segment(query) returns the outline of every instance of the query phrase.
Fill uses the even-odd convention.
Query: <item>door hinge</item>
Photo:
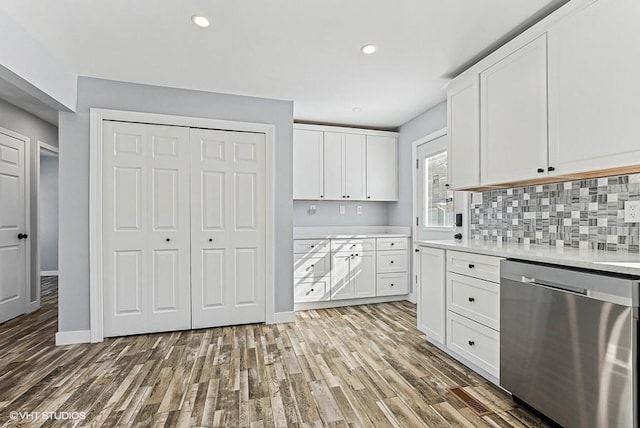
[[[416,168],[419,169],[419,159],[416,159]]]
[[[416,217],[416,226],[419,226],[419,217]]]

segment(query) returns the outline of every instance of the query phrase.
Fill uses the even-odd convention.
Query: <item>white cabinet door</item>
[[[293,199],[323,199],[324,195],[324,155],[323,132],[319,131],[294,129],[293,150]]]
[[[447,94],[448,102],[448,133],[449,137],[448,154],[449,183],[451,189],[456,190],[474,187],[480,185],[480,164],[479,93],[479,77],[475,74],[453,83]]]
[[[383,136],[374,136],[368,135],[366,138],[366,166],[367,194],[366,199],[373,201],[394,201],[398,199],[398,177],[397,140],[395,137]]]
[[[637,140],[640,133],[640,80],[637,73],[640,68],[640,3],[636,0],[598,0],[579,12],[565,18],[549,30],[549,122],[550,140],[549,164],[560,174],[574,173],[640,164],[640,145]]]
[[[358,298],[372,297],[376,296],[376,261],[375,252],[368,253],[358,253],[351,259],[350,266],[350,274],[354,285],[355,297]]]
[[[324,132],[324,156],[325,200],[365,200],[366,172],[366,156],[365,135],[330,132]]]
[[[344,187],[345,176],[344,151],[344,134],[329,132],[324,132],[324,192],[325,200],[341,200],[345,199],[346,195]]]
[[[352,280],[350,269],[350,262],[354,255],[353,253],[341,252],[332,254],[331,273],[331,300],[350,299],[355,297],[355,291],[353,279]]]
[[[503,59],[480,74],[481,100],[481,185],[500,184],[543,177],[547,176],[547,72],[546,35],[543,35]]]
[[[265,177],[265,134],[197,129],[191,129],[191,188],[192,320],[193,328],[203,328],[225,325],[265,322],[265,229],[266,198]]]
[[[25,142],[0,132],[0,323],[26,313],[26,275],[27,269],[26,246],[26,239],[18,239],[19,234],[26,233],[26,209],[25,168]]]
[[[366,139],[365,135],[353,134],[344,134],[344,160],[343,164],[345,169],[344,176],[345,181],[344,186],[344,191],[347,199],[354,200],[364,200],[366,195]]]
[[[445,251],[438,249],[420,247],[419,257],[420,261],[420,278],[418,290],[418,328],[426,334],[428,341],[444,346],[446,342],[445,330],[446,326],[445,275]]]
[[[104,337],[174,330],[182,330],[191,328],[189,256],[189,128],[105,121],[103,129],[103,224],[104,314]]]

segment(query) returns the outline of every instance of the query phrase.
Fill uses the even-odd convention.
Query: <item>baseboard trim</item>
[[[56,346],[68,345],[84,343],[91,343],[91,330],[80,330],[78,331],[71,331],[57,332],[55,338]]]
[[[38,301],[34,301],[36,302],[30,302],[28,310],[27,314],[28,313],[30,313],[40,309],[40,302]]]
[[[295,314],[294,310],[289,312],[278,312],[274,313],[274,324],[283,323],[290,323],[295,322]]]
[[[52,276],[59,276],[59,271],[41,271],[40,274],[41,277]]]
[[[410,302],[414,304],[417,304],[416,295],[414,292],[410,292],[412,293],[409,293],[407,300]]]
[[[408,300],[408,295],[397,295],[395,296],[380,296],[368,298],[347,299],[341,300],[336,300],[313,302],[303,302],[294,304],[294,310],[299,311],[331,308],[338,307],[362,305],[371,304],[393,302]]]

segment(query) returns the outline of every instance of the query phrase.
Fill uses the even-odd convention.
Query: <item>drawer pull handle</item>
[[[470,346],[474,346],[475,345],[475,341],[470,341],[472,340],[468,341],[468,343]]]
[[[314,268],[314,265],[313,264],[308,267],[307,268],[306,270],[309,270]]]
[[[209,242],[213,242],[213,239],[211,238],[209,238]]]
[[[170,238],[166,238],[166,242],[170,242]]]
[[[349,248],[354,248],[358,245],[354,244]]]
[[[389,285],[392,287],[395,285],[392,283]]]
[[[391,262],[390,260],[390,264],[393,264],[394,263],[393,259]]]
[[[394,246],[395,245],[392,241],[392,243],[390,243],[390,246]]]
[[[475,267],[475,265],[474,264],[470,264],[467,266],[471,269]]]
[[[315,248],[315,245],[310,245],[311,248]]]
[[[469,297],[468,300],[470,302],[475,302],[475,298],[473,297]]]

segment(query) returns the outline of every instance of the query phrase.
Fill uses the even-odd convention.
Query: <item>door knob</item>
[[[544,173],[544,169],[542,168],[538,168],[537,171],[539,173]]]
[[[470,302],[475,302],[475,298],[471,297],[469,297],[468,300]]]
[[[474,346],[475,344],[475,342],[473,341],[468,341],[468,343],[470,346]]]
[[[28,238],[28,234],[19,233],[17,237],[18,237],[19,240],[26,239]]]
[[[470,264],[467,266],[471,269],[475,267],[475,265],[474,264]]]

